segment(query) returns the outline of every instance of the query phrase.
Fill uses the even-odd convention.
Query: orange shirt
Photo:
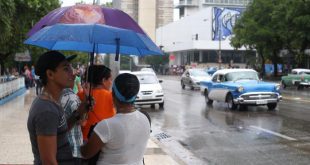
[[[92,89],[92,97],[94,98],[95,102],[95,103],[92,110],[89,112],[88,113],[88,117],[85,124],[82,127],[83,139],[86,140],[88,139],[87,136],[89,132],[91,126],[95,124],[104,119],[106,119],[112,117],[116,114],[116,110],[114,109],[112,96],[112,92],[104,89]],[[82,90],[81,92],[78,93],[78,95],[82,101],[83,100],[85,96],[85,95]]]

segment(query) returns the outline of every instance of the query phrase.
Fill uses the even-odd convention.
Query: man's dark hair
[[[102,84],[102,80],[105,79],[107,79],[111,77],[111,70],[107,67],[103,65],[93,65],[88,67],[88,70],[89,71],[85,72],[85,77],[87,77],[86,81],[92,83],[94,85],[98,85]]]
[[[65,56],[61,53],[57,51],[49,51],[44,53],[39,57],[39,58],[35,66],[35,74],[39,76],[43,85],[45,86],[47,83],[47,78],[46,71],[49,70],[55,71],[55,70],[61,62],[66,61],[64,60],[70,61],[76,57],[76,55],[67,56],[67,57]]]
[[[135,75],[127,73],[124,73],[117,76],[114,81],[114,84],[117,89],[121,95],[127,99],[129,99],[137,95],[139,91],[140,87],[140,84],[138,79]],[[115,96],[114,91],[113,89],[113,96]]]

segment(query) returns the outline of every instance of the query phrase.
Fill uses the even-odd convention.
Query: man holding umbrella
[[[77,56],[72,56],[66,57],[58,51],[49,51],[40,56],[36,65],[35,72],[40,78],[44,88],[41,95],[38,96],[33,102],[30,109],[27,125],[34,156],[34,164],[74,164],[70,147],[67,136],[67,131],[71,128],[73,124],[80,120],[80,117],[87,112],[88,107],[86,103],[82,102],[79,108],[66,120],[64,112],[59,102],[59,100],[62,90],[69,87],[74,80],[73,72],[69,62]]]

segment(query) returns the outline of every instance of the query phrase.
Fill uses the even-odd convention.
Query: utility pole
[[[219,68],[218,69],[222,68],[221,67],[222,60],[221,57],[221,44],[222,34],[221,29],[222,31],[221,27],[221,23],[219,23],[219,45],[218,58]]]

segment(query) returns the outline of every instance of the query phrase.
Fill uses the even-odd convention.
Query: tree
[[[233,30],[234,31],[234,35],[231,40],[231,45],[237,49],[244,46],[248,49],[256,49],[261,59],[261,76],[264,76],[265,72],[264,69],[266,55],[263,53],[268,51],[267,50],[268,47],[267,42],[270,42],[269,39],[272,34],[267,24],[270,17],[267,13],[271,11],[270,7],[268,8],[270,4],[268,1],[258,0],[250,4],[239,20],[236,23]]]
[[[276,75],[277,71],[277,63],[281,62],[281,58],[279,56],[280,51],[284,49],[288,50],[289,56],[287,62],[290,66],[290,55],[294,56],[299,66],[305,66],[307,57],[306,56],[305,50],[310,48],[310,11],[308,10],[310,6],[310,1],[306,0],[302,0],[298,1],[294,0],[274,0],[270,1],[260,0],[254,0],[249,6],[237,22],[233,30],[235,35],[232,38],[231,43],[235,48],[239,48],[243,46],[247,47],[251,49],[256,49],[262,60],[262,68],[264,68],[264,63],[265,59],[270,59],[274,65],[275,70],[274,74]]]
[[[34,0],[14,0],[10,1],[4,0],[0,0],[0,8],[1,6],[0,15],[0,25],[4,24],[3,28],[5,33],[0,39],[0,62],[2,69],[4,66],[4,62],[8,57],[13,55],[17,52],[23,52],[29,47],[22,43],[27,38],[26,34],[32,27],[35,23],[50,11],[56,8],[60,7],[59,0],[46,0],[42,1]],[[30,47],[29,46],[30,52],[35,55],[39,54],[44,50]]]
[[[1,71],[3,74],[4,68],[3,69],[4,59],[8,57],[10,53],[10,50],[7,42],[9,38],[12,38],[13,32],[13,16],[15,12],[15,6],[13,1],[1,0],[0,1],[0,29],[1,33],[0,38],[0,59]]]
[[[165,65],[169,63],[169,56],[170,55],[166,54],[162,56],[152,55],[154,56],[148,56],[144,57],[144,59],[145,63],[151,65],[155,71],[159,71],[159,70],[164,68]]]

